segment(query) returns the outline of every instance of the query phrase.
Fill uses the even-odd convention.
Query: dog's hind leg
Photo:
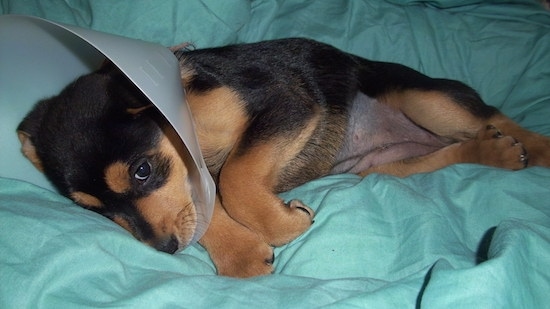
[[[420,156],[412,157],[371,167],[358,174],[362,176],[366,176],[372,173],[378,173],[387,174],[404,177],[417,173],[431,172],[455,163],[474,163],[516,170],[526,167],[527,162],[526,159],[527,154],[525,148],[514,138],[510,136],[501,136],[499,132],[495,127],[488,125],[485,129],[480,129],[474,137],[460,142],[456,142],[428,154]]]
[[[527,156],[526,158],[527,166],[539,166],[550,167],[550,138],[525,129],[507,117],[501,114],[496,114],[488,120],[490,124],[498,129],[501,134],[511,136],[513,137],[525,147]]]
[[[402,113],[416,125],[448,140],[450,144],[432,153],[422,156],[409,158],[372,167],[361,173],[363,176],[372,173],[384,173],[405,176],[415,173],[432,171],[454,163],[477,163],[516,170],[531,165],[550,166],[550,139],[524,129],[494,108],[486,105],[472,89],[456,81],[430,79],[425,88],[419,87],[404,88],[399,90],[389,91],[377,97],[378,101],[387,104],[397,112]]]

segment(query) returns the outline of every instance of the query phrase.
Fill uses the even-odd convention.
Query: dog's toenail
[[[528,160],[529,162],[528,155],[525,153],[520,155],[520,162],[522,162],[524,167],[527,167],[528,165]]]
[[[310,216],[311,216],[311,214],[307,209],[303,207],[297,206],[296,208],[306,213]]]
[[[271,258],[270,259],[266,259],[265,262],[266,264],[271,265],[274,263],[275,257],[274,253],[273,253]]]

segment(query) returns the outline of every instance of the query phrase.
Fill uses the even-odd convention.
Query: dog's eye
[[[151,173],[152,168],[149,162],[150,161],[145,161],[139,165],[136,169],[135,173],[134,174],[134,178],[140,182],[145,182],[149,177]]]

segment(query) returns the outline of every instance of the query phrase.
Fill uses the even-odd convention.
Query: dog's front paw
[[[213,255],[211,251],[211,257],[216,266],[218,275],[243,278],[265,275],[270,275],[273,271],[273,267],[274,257],[273,248],[252,231],[248,230],[248,232],[241,233],[235,242],[229,242],[225,244],[224,249],[220,250],[220,254]]]
[[[476,149],[474,150],[477,154],[478,163],[508,169],[517,170],[525,168],[528,164],[529,157],[527,152],[522,143],[516,140],[514,137],[505,135],[492,125],[489,125],[478,133],[477,138],[473,141]]]
[[[216,202],[211,222],[206,232],[198,242],[207,249],[211,259],[214,264],[219,275],[243,278],[271,274],[273,270],[273,263],[274,259],[273,248],[257,233],[231,218],[221,204],[219,198],[216,198]]]
[[[264,226],[261,232],[267,242],[274,246],[280,246],[288,243],[308,230],[314,221],[313,220],[315,214],[313,210],[298,200],[292,200],[284,205],[283,211],[277,214],[279,222],[273,220],[269,226]]]
[[[294,199],[289,202],[288,202],[287,206],[292,210],[298,210],[303,212],[303,216],[304,214],[307,216],[306,220],[308,220],[310,224],[313,220],[314,215],[314,211],[300,201],[298,200]]]

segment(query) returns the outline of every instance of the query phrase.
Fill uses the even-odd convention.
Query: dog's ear
[[[143,112],[144,111],[154,106],[152,105],[154,104],[148,104],[150,105],[140,106],[142,107],[132,108],[130,107],[126,109],[126,112],[132,115],[136,116]]]
[[[126,113],[136,117],[143,113],[146,110],[154,106],[145,96],[137,86],[125,75],[120,70],[116,65],[109,60],[105,60],[100,68],[96,73],[109,76],[110,82],[107,89],[108,94],[111,99],[116,102],[120,102],[124,104]]]
[[[147,110],[154,106],[151,102],[132,81],[131,81],[121,72],[118,69],[111,72],[110,77],[112,81],[109,85],[108,92],[110,97],[113,101],[122,103],[126,113],[127,113],[134,117],[138,117]]]
[[[37,154],[36,149],[30,138],[31,136],[27,133],[23,131],[18,131],[17,133],[19,139],[21,143],[21,150],[25,157],[41,172],[43,172],[43,166],[41,161]]]
[[[120,73],[120,69],[110,60],[111,59],[105,58],[102,62],[98,68],[96,68],[95,72],[101,74],[113,74]]]
[[[43,172],[43,166],[41,161],[37,153],[36,149],[32,140],[34,135],[35,137],[38,129],[39,130],[41,124],[48,107],[48,102],[45,100],[38,103],[33,109],[23,120],[19,125],[17,129],[17,134],[21,144],[21,150],[24,156],[31,161],[31,162],[39,171]]]

